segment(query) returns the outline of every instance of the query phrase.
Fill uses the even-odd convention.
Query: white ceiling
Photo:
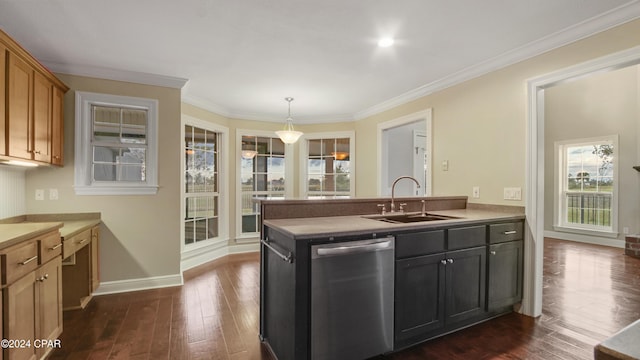
[[[640,0],[345,0],[108,0],[0,0],[0,27],[53,71],[151,83],[157,80],[188,80],[183,89],[183,100],[233,118],[280,121],[286,117],[287,106],[284,97],[293,96],[292,113],[295,123],[313,123],[359,119],[411,100],[433,91],[541,53],[619,24],[640,17]],[[380,36],[393,36],[397,42],[392,48],[379,48],[376,44]]]

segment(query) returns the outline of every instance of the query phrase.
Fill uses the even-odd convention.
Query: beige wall
[[[638,99],[638,65],[614,71],[595,74],[588,77],[560,84],[545,90],[545,230],[553,230],[554,190],[554,143],[558,141],[613,135],[619,135],[618,149],[614,150],[618,161],[619,209],[619,232],[625,227],[629,228],[630,233],[637,233],[639,226],[638,200],[640,200],[639,175],[631,166],[637,165],[639,144],[637,135],[639,126]]]
[[[33,196],[27,196],[27,213],[58,213],[101,212],[103,224],[101,231],[100,254],[102,282],[180,274],[180,246],[179,239],[180,199],[179,195],[180,167],[180,137],[175,135],[180,132],[180,89],[174,89],[59,74],[59,78],[72,89],[65,96],[65,144],[64,148],[65,164],[63,168],[39,168],[28,172],[26,178],[26,194],[34,194],[35,189],[57,188],[59,192],[59,200],[35,201]],[[158,175],[159,189],[156,195],[134,196],[77,196],[74,192],[74,157],[75,91],[85,91],[155,99],[159,100],[159,171]]]

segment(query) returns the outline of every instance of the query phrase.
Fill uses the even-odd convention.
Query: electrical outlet
[[[444,171],[448,171],[449,167],[449,163],[448,160],[444,160],[442,163],[442,170]]]
[[[472,197],[475,198],[479,198],[480,196],[480,190],[479,186],[474,186],[472,190]]]
[[[44,189],[36,189],[35,192],[35,200],[44,200]]]
[[[58,193],[58,189],[49,189],[49,200],[58,200],[59,196]]]

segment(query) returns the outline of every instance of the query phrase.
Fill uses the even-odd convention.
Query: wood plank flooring
[[[185,286],[95,297],[86,310],[65,312],[62,348],[52,352],[51,359],[274,359],[258,339],[259,309],[259,254],[241,254],[227,257],[185,272]],[[379,359],[593,359],[593,346],[640,317],[640,260],[623,255],[622,249],[547,239],[545,245],[543,315],[536,319],[512,313]]]

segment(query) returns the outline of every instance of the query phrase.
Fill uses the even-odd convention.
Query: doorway
[[[420,188],[410,181],[399,182],[395,190],[397,196],[431,196],[432,160],[431,109],[423,111],[404,116],[378,125],[378,188],[378,196],[390,196],[393,181],[400,176],[412,176],[420,182]]]

